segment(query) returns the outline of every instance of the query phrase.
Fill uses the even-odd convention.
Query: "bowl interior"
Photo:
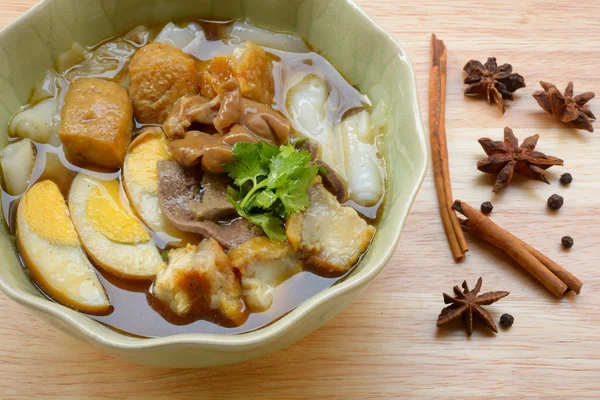
[[[5,146],[7,125],[12,114],[27,101],[32,87],[54,63],[56,56],[67,49],[74,40],[87,46],[139,25],[198,18],[215,19],[248,19],[255,24],[277,30],[295,32],[301,35],[332,62],[343,74],[375,103],[382,99],[389,105],[388,130],[383,149],[386,160],[388,177],[387,198],[382,218],[372,247],[351,277],[340,284],[340,288],[370,281],[383,267],[393,252],[406,216],[423,178],[427,164],[423,131],[419,115],[414,76],[410,63],[402,49],[384,32],[373,24],[358,6],[347,0],[92,0],[46,0],[0,33],[0,147]],[[138,340],[117,333],[73,311],[49,301],[32,285],[19,263],[12,241],[4,226],[0,233],[0,255],[3,264],[0,270],[0,286],[13,298],[30,306],[59,317],[67,330],[75,326],[90,334],[103,336],[113,341],[129,342]],[[327,297],[328,293],[321,293],[306,302],[288,316],[261,331],[278,329],[290,315],[307,310]]]

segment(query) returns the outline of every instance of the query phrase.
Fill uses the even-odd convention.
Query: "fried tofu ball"
[[[197,72],[194,59],[178,48],[169,43],[155,42],[142,47],[133,57],[129,68],[130,80],[130,92],[133,102],[134,114],[139,123],[147,123],[162,124],[176,101],[186,95],[196,95],[199,91]]]
[[[302,271],[302,263],[300,259],[288,243],[263,237],[256,237],[231,250],[228,255],[234,268],[240,270],[243,292],[245,301],[252,312],[263,312],[270,308],[273,302],[273,296],[276,287],[294,275]]]
[[[242,288],[226,254],[218,243],[213,238],[204,240],[197,246],[189,245],[185,248],[174,249],[169,252],[167,267],[158,271],[153,288],[153,293],[156,298],[167,305],[175,313],[182,316],[197,312],[207,308],[219,311],[224,316],[235,324],[240,325],[244,323],[248,315],[242,296]]]
[[[337,199],[320,183],[309,188],[311,204],[302,214],[292,214],[287,223],[286,232],[289,242],[294,250],[300,252],[308,266],[314,268],[317,273],[328,275],[347,272],[367,249],[375,232],[375,228],[362,219],[353,208],[340,205]]]
[[[65,98],[65,102],[61,112],[61,121],[59,129],[59,136],[63,144],[68,159],[75,164],[82,166],[94,166],[110,169],[117,169],[121,167],[126,153],[126,149],[131,139],[133,123],[133,112],[130,98],[126,90],[117,83],[97,78],[81,78],[72,82]]]

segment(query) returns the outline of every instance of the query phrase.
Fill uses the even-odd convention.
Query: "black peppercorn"
[[[491,202],[487,201],[481,204],[481,211],[483,214],[487,214],[491,213],[494,207],[493,206]]]
[[[503,314],[500,319],[500,324],[504,327],[508,328],[512,326],[514,322],[514,318],[512,315],[508,314]]]
[[[571,174],[570,173],[566,173],[560,176],[560,182],[565,185],[572,183],[573,179]]]
[[[574,245],[574,240],[572,237],[568,236],[564,236],[561,240],[562,244],[564,248],[569,249]]]
[[[553,210],[558,210],[562,207],[564,203],[564,199],[560,195],[554,194],[553,195],[549,197],[547,203],[549,208]]]

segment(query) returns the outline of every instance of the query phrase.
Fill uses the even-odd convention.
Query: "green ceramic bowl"
[[[158,338],[141,339],[120,334],[74,311],[46,299],[29,280],[20,264],[13,244],[5,228],[0,229],[0,255],[3,261],[0,270],[0,288],[12,299],[30,309],[57,328],[102,350],[135,362],[170,367],[199,367],[239,362],[264,355],[287,346],[314,331],[336,315],[364,290],[382,270],[394,252],[405,220],[426,173],[428,158],[426,154],[425,136],[420,118],[414,72],[405,52],[394,39],[375,24],[355,2],[348,0],[45,0],[0,33],[0,147],[5,145],[6,127],[10,117],[22,104],[26,103],[32,87],[54,63],[56,56],[67,49],[73,41],[89,45],[138,25],[173,20],[187,20],[197,17],[224,19],[246,18],[259,25],[279,30],[295,32],[303,36],[376,103],[382,98],[388,103],[390,115],[385,145],[388,179],[387,203],[371,249],[349,278],[313,297],[273,324],[253,332],[236,335],[187,334]]]

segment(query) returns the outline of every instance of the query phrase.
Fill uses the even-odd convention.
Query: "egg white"
[[[108,238],[94,226],[87,213],[87,203],[94,192],[103,182],[98,179],[80,172],[73,182],[69,194],[69,208],[74,225],[81,239],[84,248],[92,260],[100,267],[116,275],[130,279],[143,280],[153,279],[158,269],[162,267],[164,263],[157,248],[151,240],[137,244],[119,243]]]
[[[167,221],[161,210],[158,195],[158,184],[157,165],[158,161],[172,159],[167,149],[167,140],[160,128],[154,128],[146,131],[136,138],[129,146],[122,171],[123,185],[131,206],[139,218],[153,231],[160,234],[164,234],[162,238],[170,245],[178,246],[198,242],[199,238],[194,235],[176,229]],[[148,146],[155,149],[161,147],[160,151],[143,151],[136,155],[136,148],[143,145]]]
[[[20,252],[33,278],[49,296],[62,304],[87,313],[100,314],[108,311],[110,304],[104,289],[97,276],[94,268],[89,261],[77,240],[71,244],[62,244],[58,241],[52,242],[46,238],[39,236],[27,223],[26,213],[31,212],[28,208],[27,192],[21,201],[18,208],[16,221],[17,225],[17,241]],[[67,206],[62,199],[62,207],[58,210],[49,209],[51,203],[47,203],[48,209],[38,209],[36,215],[47,220],[39,222],[57,230],[64,228],[51,219],[57,213],[67,214]],[[36,195],[39,183],[30,188],[31,195]],[[53,184],[58,195],[62,197],[57,187],[53,183],[46,181],[41,184]]]

